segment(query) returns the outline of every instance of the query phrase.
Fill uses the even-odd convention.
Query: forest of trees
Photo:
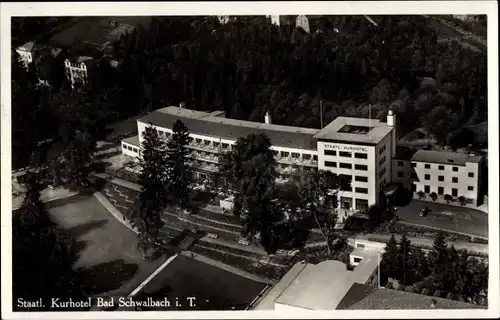
[[[61,119],[58,104],[69,99],[75,108],[71,111],[92,113],[86,116],[101,123],[109,123],[155,109],[184,102],[188,108],[208,111],[222,108],[230,118],[262,121],[265,111],[271,111],[273,123],[320,128],[319,105],[322,100],[325,124],[340,115],[368,117],[372,105],[372,117],[383,119],[389,107],[399,113],[400,135],[421,127],[437,139],[438,144],[462,145],[464,135],[470,138],[465,143],[484,144],[486,136],[472,138],[467,128],[487,120],[487,76],[485,55],[462,47],[457,41],[442,41],[422,16],[387,16],[373,17],[378,22],[378,28],[360,16],[328,16],[324,33],[308,34],[291,26],[276,27],[262,19],[248,19],[221,25],[215,17],[154,17],[148,27],[140,26],[115,44],[115,56],[121,62],[118,68],[111,68],[104,58],[89,74],[88,85],[77,94],[73,93],[67,83],[61,80],[62,68],[47,68],[44,63],[37,69],[52,70],[56,74],[49,77],[57,84],[48,89],[40,89],[33,85],[26,87],[13,70],[13,141],[20,149],[31,150],[27,144],[16,141],[21,134],[31,140],[58,135],[54,130]],[[37,121],[39,125],[26,127],[26,121]],[[53,107],[52,113],[48,113],[46,105]],[[14,24],[13,32],[21,28]],[[334,25],[341,33],[333,32]]]
[[[381,271],[381,279],[391,278],[396,280],[399,286],[411,287],[410,291],[425,288],[431,290],[438,290],[445,293],[461,296],[465,299],[474,298],[478,295],[487,295],[488,287],[488,262],[480,261],[464,250],[458,251],[453,245],[448,246],[442,233],[438,233],[434,240],[433,247],[427,253],[419,247],[412,244],[410,240],[403,234],[399,242],[395,238],[393,234],[388,241],[382,256]]]

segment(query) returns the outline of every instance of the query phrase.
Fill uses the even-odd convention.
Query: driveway
[[[442,229],[460,232],[483,237],[488,237],[488,214],[481,211],[470,208],[417,200],[412,200],[408,205],[399,208],[395,213],[401,221],[412,223],[419,224]],[[427,205],[431,209],[431,213],[425,217],[420,217],[418,212]]]
[[[79,254],[78,260],[74,263],[74,268],[79,271],[85,284],[91,288],[89,294],[94,295],[111,295],[120,296],[129,294],[168,258],[164,256],[154,261],[146,261],[142,259],[142,253],[137,247],[138,240],[136,234],[120,223],[92,196],[75,196],[65,200],[64,204],[50,208],[49,212],[55,223],[77,239]]]

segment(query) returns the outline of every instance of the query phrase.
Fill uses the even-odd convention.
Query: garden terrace
[[[267,263],[243,256],[233,254],[226,251],[209,248],[197,242],[191,250],[196,253],[221,262],[250,273],[263,277],[276,280],[279,280],[288,270],[288,266],[278,266]]]
[[[232,214],[228,214],[220,212],[216,212],[205,209],[199,208],[194,208],[193,211],[193,215],[194,215],[208,219],[217,221],[223,223],[227,223],[235,225],[241,225],[241,219],[236,216]]]
[[[488,244],[488,240],[480,238],[453,232],[449,231],[443,231],[437,230],[433,228],[429,228],[422,226],[416,226],[399,222],[394,220],[383,224],[377,227],[372,233],[385,234],[405,234],[408,236],[413,237],[434,238],[438,233],[442,233],[446,236],[446,241],[466,241],[474,243]]]

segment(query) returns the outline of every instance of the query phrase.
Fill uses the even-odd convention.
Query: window
[[[356,246],[356,247],[361,249],[365,249],[365,244],[361,244],[359,242]]]
[[[335,162],[329,161],[325,161],[324,165],[326,166],[324,167],[335,167],[335,168],[337,167],[337,163]]]
[[[438,181],[444,181],[444,176],[438,176]]]
[[[365,188],[356,187],[355,190],[356,193],[364,194],[368,194],[368,190],[369,189]]]
[[[416,192],[416,188],[417,190],[416,185],[417,184],[412,184],[412,188],[411,186],[412,192]]]
[[[292,153],[291,156],[292,158],[297,159],[301,156],[300,155],[299,153]]]
[[[318,160],[318,156],[317,155],[313,155],[313,161],[317,161]]]
[[[222,143],[222,148],[224,149],[228,149],[229,145],[230,144],[224,143]]]
[[[219,142],[215,142],[213,143],[214,147],[219,148],[220,147],[220,143]]]
[[[417,164],[416,163],[412,163],[412,167],[417,167]]]
[[[439,195],[443,195],[444,193],[444,188],[442,187],[438,187],[438,193]]]
[[[199,144],[202,142],[202,139],[195,139],[196,143]]]
[[[473,172],[469,172],[468,174],[468,178],[469,177],[473,178],[474,177],[474,173]]]
[[[360,182],[368,182],[368,177],[364,176],[355,176],[355,181]]]
[[[367,165],[363,165],[355,164],[355,169],[358,170],[362,171],[366,171],[368,170],[368,166]]]
[[[452,171],[453,169],[453,172],[458,172],[458,167],[453,167]]]
[[[424,176],[424,180],[430,180],[430,175],[429,174],[425,174]]]
[[[352,169],[352,164],[348,163],[339,163],[339,167],[341,168],[348,169]]]
[[[279,153],[279,151],[274,150],[272,151],[274,156],[277,156]]]
[[[469,186],[467,187],[468,191],[473,191],[474,189],[474,187],[473,186]]]
[[[397,177],[402,178],[404,177],[404,173],[402,172],[397,172]]]
[[[452,196],[455,197],[458,195],[458,189],[454,188],[452,188]]]
[[[466,201],[468,204],[472,204],[473,203],[473,199],[467,198],[466,197]]]
[[[303,154],[303,159],[306,160],[310,160],[311,159],[311,155],[309,154]]]
[[[425,169],[430,169],[431,167],[431,165],[430,164],[426,164],[424,165]]]
[[[398,160],[397,165],[401,167],[402,165],[403,167],[403,161],[399,161]]]
[[[354,156],[355,158],[362,159],[367,159],[367,154],[365,153],[355,153]]]
[[[282,157],[288,157],[289,156],[289,152],[282,151],[281,154]]]
[[[439,165],[438,168],[438,170],[442,170],[440,171],[444,170],[444,165]]]
[[[368,204],[368,200],[364,199],[356,199],[355,204],[356,202],[356,210],[358,210],[363,211],[368,209],[369,208]]]
[[[426,193],[430,193],[430,186],[429,185],[425,185],[424,188],[424,192]]]
[[[359,263],[362,259],[363,258],[359,258],[355,257],[354,259],[354,263]]]
[[[332,156],[336,156],[336,151],[334,150],[325,150],[324,153],[325,155]]]
[[[452,177],[452,183],[458,183],[458,177]]]
[[[158,132],[159,136],[159,137],[163,138],[165,136],[165,132],[159,130]]]
[[[340,157],[352,157],[352,153],[350,152],[340,151],[339,154]]]

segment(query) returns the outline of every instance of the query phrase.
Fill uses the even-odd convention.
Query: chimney
[[[271,116],[268,110],[265,115],[265,124],[272,124]]]
[[[390,111],[389,109],[387,117],[387,125],[390,127],[395,127],[396,125],[396,116],[391,109]]]

